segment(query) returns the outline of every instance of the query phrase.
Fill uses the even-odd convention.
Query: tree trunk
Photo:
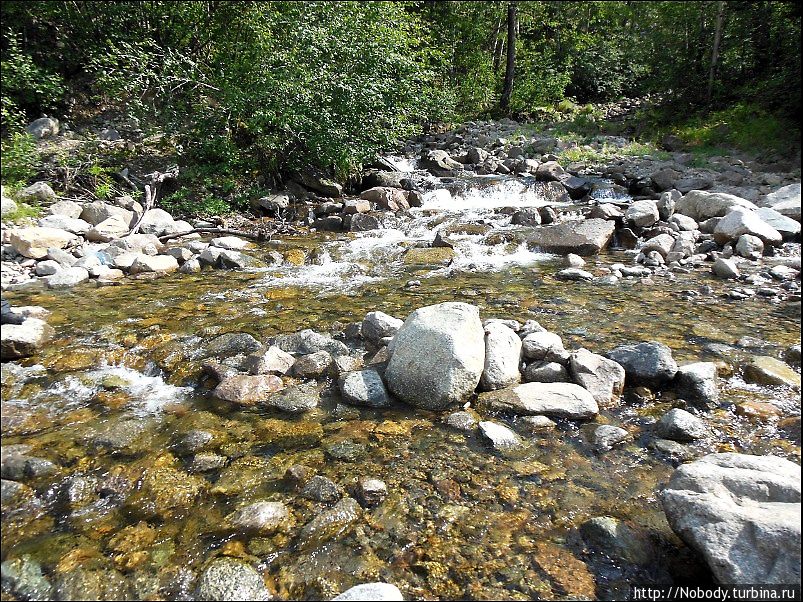
[[[500,17],[495,28],[493,56],[493,74],[497,74],[500,66],[504,43],[500,36],[502,24],[502,18]]]
[[[508,4],[507,17],[507,53],[505,77],[500,104],[501,112],[508,113],[509,109],[510,98],[513,90],[515,63],[515,44],[517,25],[517,10],[515,1]]]
[[[711,59],[709,71],[708,84],[706,94],[706,102],[710,103],[712,97],[715,73],[719,55],[719,49],[722,33],[723,19],[724,21],[725,1],[719,0],[717,7],[717,14]]]

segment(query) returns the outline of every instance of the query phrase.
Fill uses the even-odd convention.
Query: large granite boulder
[[[799,182],[781,188],[769,194],[762,200],[758,204],[762,207],[768,207],[773,209],[779,213],[796,221],[801,223],[801,185]]]
[[[410,314],[387,348],[391,356],[385,375],[389,389],[397,397],[415,406],[430,409],[442,409],[453,403],[462,401],[476,389],[484,368],[485,352],[484,331],[477,306],[456,302],[448,302],[421,308]]]
[[[755,204],[743,198],[730,194],[718,192],[708,192],[700,190],[692,190],[679,199],[676,204],[675,212],[692,218],[699,222],[714,217],[723,217],[733,209],[739,206],[753,211],[757,208]]]
[[[43,227],[16,228],[10,232],[10,243],[14,250],[21,255],[35,259],[41,259],[47,256],[49,248],[63,249],[76,238],[76,234],[59,229]]]
[[[755,456],[733,453],[722,453],[709,455],[679,467],[659,495],[669,523],[674,531],[705,560],[717,581],[724,584],[801,584],[801,469],[799,465],[776,456]]]

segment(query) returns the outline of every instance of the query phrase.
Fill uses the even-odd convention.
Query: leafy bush
[[[17,131],[6,137],[0,142],[2,158],[0,164],[1,178],[4,185],[14,187],[25,183],[35,175],[39,156],[34,139],[26,133]]]
[[[32,57],[21,50],[18,34],[8,31],[3,36],[5,42],[0,63],[0,72],[3,84],[2,103],[2,125],[5,132],[13,132],[25,125],[25,111],[38,111],[47,110],[57,105],[64,92],[63,80],[58,75],[49,72],[34,63]]]

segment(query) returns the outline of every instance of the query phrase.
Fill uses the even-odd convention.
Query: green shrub
[[[14,187],[25,183],[35,175],[39,156],[34,139],[26,133],[14,132],[9,137],[4,137],[0,143],[2,159],[0,163],[1,178],[4,185]]]

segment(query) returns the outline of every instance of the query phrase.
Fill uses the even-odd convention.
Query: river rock
[[[300,413],[308,411],[318,406],[320,399],[320,395],[314,387],[303,385],[291,385],[269,396],[263,403],[266,407],[274,408],[285,412],[294,413]]]
[[[58,215],[49,215],[39,220],[37,225],[40,227],[58,229],[67,231],[77,235],[85,234],[92,226],[83,220],[69,217],[56,214]]]
[[[37,119],[30,123],[26,128],[26,132],[37,139],[42,139],[50,137],[54,137],[58,135],[60,127],[58,119],[47,117],[46,116]]]
[[[600,425],[594,430],[593,439],[594,446],[600,450],[607,450],[630,439],[631,435],[626,429],[612,425]]]
[[[422,153],[422,165],[436,175],[447,175],[456,170],[462,170],[463,165],[451,158],[449,154],[443,150],[429,150]]]
[[[480,421],[478,426],[483,437],[493,448],[499,451],[508,451],[520,447],[523,443],[522,439],[513,431],[507,427],[498,423],[491,421]]]
[[[484,390],[494,390],[509,386],[520,381],[519,365],[521,361],[522,349],[522,341],[514,330],[498,322],[488,322],[485,326],[485,360],[484,367],[479,386]]]
[[[9,241],[13,249],[21,255],[35,259],[41,259],[47,256],[48,248],[54,248],[63,249],[77,238],[74,234],[61,229],[38,227],[31,227],[27,228],[17,228],[10,231]]]
[[[542,222],[540,213],[538,208],[531,207],[529,208],[523,208],[514,212],[511,218],[511,225],[517,225],[528,226],[533,227],[541,225]]]
[[[676,225],[679,230],[692,232],[698,229],[699,227],[698,223],[690,217],[680,214],[674,214],[668,219],[668,223]]]
[[[719,397],[717,382],[717,367],[715,362],[697,362],[688,364],[679,367],[675,377],[675,385],[677,394],[684,399],[692,403],[699,403],[707,407],[713,407],[718,403]]]
[[[303,355],[296,359],[293,365],[292,372],[297,378],[308,379],[317,378],[326,374],[330,369],[332,365],[332,357],[327,351],[319,351],[314,353]]]
[[[626,221],[639,228],[646,228],[653,225],[659,220],[659,213],[657,205],[655,201],[647,200],[641,200],[639,201],[634,201],[627,209],[624,216]]]
[[[317,475],[310,478],[303,487],[300,493],[301,497],[311,500],[326,503],[330,503],[340,499],[341,495],[339,488],[331,479],[321,475]]]
[[[258,572],[249,565],[238,559],[226,557],[220,557],[212,561],[202,572],[197,587],[196,593],[197,599],[207,601],[259,601],[271,600],[272,596],[266,587],[262,578]]]
[[[674,378],[678,368],[673,358],[671,349],[663,343],[653,341],[651,342],[644,342],[634,345],[623,345],[607,353],[606,357],[618,363],[624,368],[627,382],[633,385],[642,385],[652,388],[659,388],[667,384]]]
[[[780,233],[762,220],[756,212],[740,208],[734,208],[718,222],[714,230],[714,240],[721,245],[736,241],[743,233],[758,237],[767,245],[776,246],[782,244],[782,237]]]
[[[175,271],[179,268],[176,258],[170,255],[157,255],[153,256],[141,254],[137,257],[129,269],[131,274],[136,274],[146,272],[167,273]]]
[[[535,229],[528,239],[528,244],[532,247],[536,247],[548,252],[562,254],[573,253],[583,256],[588,256],[597,254],[607,246],[613,235],[615,228],[614,221],[594,218],[581,221],[573,221],[558,225],[542,227]]]
[[[476,416],[472,412],[460,410],[449,414],[444,421],[447,425],[458,430],[470,433],[476,430],[478,423]]]
[[[359,213],[352,215],[348,227],[350,232],[358,232],[374,230],[381,228],[381,223],[377,216],[364,213]]]
[[[547,161],[538,166],[535,173],[537,179],[544,181],[558,181],[566,176],[565,170],[555,161]]]
[[[762,207],[768,207],[789,218],[793,219],[799,223],[801,222],[801,185],[799,182],[781,188],[769,194],[762,200],[758,203]]]
[[[28,555],[24,555],[18,558],[11,558],[4,561],[0,567],[0,572],[2,576],[3,591],[9,591],[19,598],[34,601],[52,600],[52,586],[42,572],[41,565]]]
[[[250,246],[250,244],[247,240],[234,236],[226,236],[212,239],[210,243],[211,246],[228,250],[239,251],[244,249]]]
[[[15,213],[18,209],[18,205],[12,198],[6,197],[4,193],[0,198],[0,216],[4,219],[9,216]]]
[[[388,491],[387,485],[381,480],[373,478],[361,478],[357,485],[357,496],[364,507],[373,507],[378,505],[387,497]]]
[[[272,374],[285,375],[289,373],[295,361],[293,356],[276,346],[270,346],[263,352],[249,355],[246,361],[247,370],[251,375],[268,374]]]
[[[747,382],[765,385],[774,385],[789,386],[798,389],[801,387],[801,376],[791,368],[783,362],[775,358],[768,356],[756,356],[747,364],[743,367],[744,377]]]
[[[88,280],[89,280],[89,273],[87,269],[80,267],[66,267],[49,276],[45,277],[45,281],[48,288],[53,289],[57,289],[70,288]]]
[[[784,239],[792,239],[801,234],[801,226],[800,222],[788,217],[769,207],[760,207],[755,213],[761,220],[780,233]]]
[[[343,190],[342,186],[320,169],[315,167],[310,166],[299,172],[299,178],[302,184],[307,188],[328,197],[337,198],[342,196]]]
[[[658,252],[662,258],[666,258],[668,254],[672,249],[675,244],[675,240],[670,234],[660,234],[647,240],[640,250],[645,256],[652,251]]]
[[[605,406],[617,401],[623,391],[625,380],[625,369],[615,361],[582,348],[577,351],[573,352],[570,359],[570,370],[575,382],[590,392],[599,405]]]
[[[334,601],[365,601],[369,602],[390,601],[402,601],[404,599],[399,589],[394,585],[388,583],[378,582],[357,585],[349,589],[332,599]]]
[[[201,357],[226,357],[241,354],[252,354],[262,351],[262,345],[250,334],[243,332],[229,332],[220,335],[203,344],[200,351]]]
[[[708,192],[700,190],[692,190],[679,199],[676,204],[676,212],[690,217],[699,222],[714,217],[723,217],[733,209],[739,207],[753,210],[757,208],[753,203],[743,198],[720,192]]]
[[[409,209],[409,205],[406,191],[397,188],[383,187],[374,187],[361,193],[360,198],[366,201],[374,203],[381,209],[396,212],[400,210]]]
[[[773,456],[755,456],[733,453],[710,454],[698,460],[679,467],[659,495],[670,526],[688,546],[700,554],[720,584],[799,584],[801,561],[801,470],[798,464]]]
[[[703,421],[692,414],[680,408],[674,408],[662,416],[656,424],[655,431],[661,438],[682,442],[687,442],[703,438],[711,433]]]
[[[86,232],[86,236],[87,240],[95,242],[109,242],[115,239],[122,237],[129,232],[129,226],[127,221],[119,216],[113,215],[97,224]]]
[[[284,351],[297,354],[309,354],[321,351],[326,351],[333,356],[342,355],[348,355],[349,351],[345,344],[332,338],[309,329],[305,329],[296,333],[278,335],[272,343]]]
[[[578,268],[566,268],[555,273],[555,278],[559,280],[576,282],[581,281],[588,281],[593,280],[594,277],[592,273]]]
[[[731,279],[735,279],[739,277],[740,272],[735,262],[731,259],[722,257],[718,257],[714,262],[712,266],[712,271],[714,275],[720,278]]]
[[[174,233],[175,221],[168,212],[158,208],[153,208],[146,211],[140,222],[139,231],[145,234],[152,234],[158,237]]]
[[[546,331],[534,332],[524,337],[522,341],[522,347],[523,357],[529,360],[563,361],[568,358],[568,353],[564,348],[563,342],[559,335]]]
[[[571,382],[571,378],[568,371],[565,366],[557,362],[535,361],[526,366],[523,372],[523,378],[524,382],[541,382],[545,383],[564,382]]]
[[[597,415],[599,411],[598,404],[587,390],[573,383],[545,383],[531,382],[492,392],[480,394],[480,399],[483,403],[487,403],[493,410],[510,412],[521,415],[542,415],[574,419],[590,419]]]
[[[392,400],[379,373],[374,368],[347,373],[340,377],[338,382],[343,399],[348,403],[355,405],[380,408],[392,405]]]
[[[737,255],[750,259],[760,259],[763,254],[764,248],[764,242],[759,238],[749,234],[742,234],[738,239],[734,249]]]
[[[262,375],[254,376],[237,374],[223,379],[217,386],[213,392],[217,398],[227,401],[248,406],[265,401],[271,394],[280,390],[283,386],[281,379],[274,375]]]
[[[17,192],[14,196],[16,201],[26,203],[40,204],[43,203],[54,203],[57,199],[57,195],[47,182],[40,181],[30,185]]]
[[[647,537],[637,532],[621,521],[615,518],[607,516],[598,516],[590,519],[581,525],[579,531],[586,545],[614,559],[637,565],[646,565],[654,559],[655,552]]]
[[[456,302],[447,302],[418,309],[410,314],[389,345],[391,356],[385,375],[389,389],[396,396],[412,405],[429,409],[442,409],[453,403],[461,401],[476,389],[484,368],[485,352],[484,331],[477,306]]]
[[[362,325],[362,336],[368,341],[377,345],[381,339],[395,335],[399,328],[403,325],[403,321],[380,311],[372,311],[367,314],[363,320]]]
[[[119,218],[119,222],[127,228],[131,226],[134,219],[134,213],[124,208],[99,201],[85,204],[79,217],[90,224],[96,226],[109,219],[114,217]]]
[[[354,498],[344,497],[334,507],[324,510],[303,527],[299,536],[298,545],[300,549],[315,548],[328,541],[337,537],[349,528],[361,517],[362,511],[360,506]]]
[[[227,516],[225,520],[227,526],[236,530],[256,532],[263,534],[270,534],[286,526],[290,521],[290,514],[288,508],[281,502],[260,501],[243,506]]]

